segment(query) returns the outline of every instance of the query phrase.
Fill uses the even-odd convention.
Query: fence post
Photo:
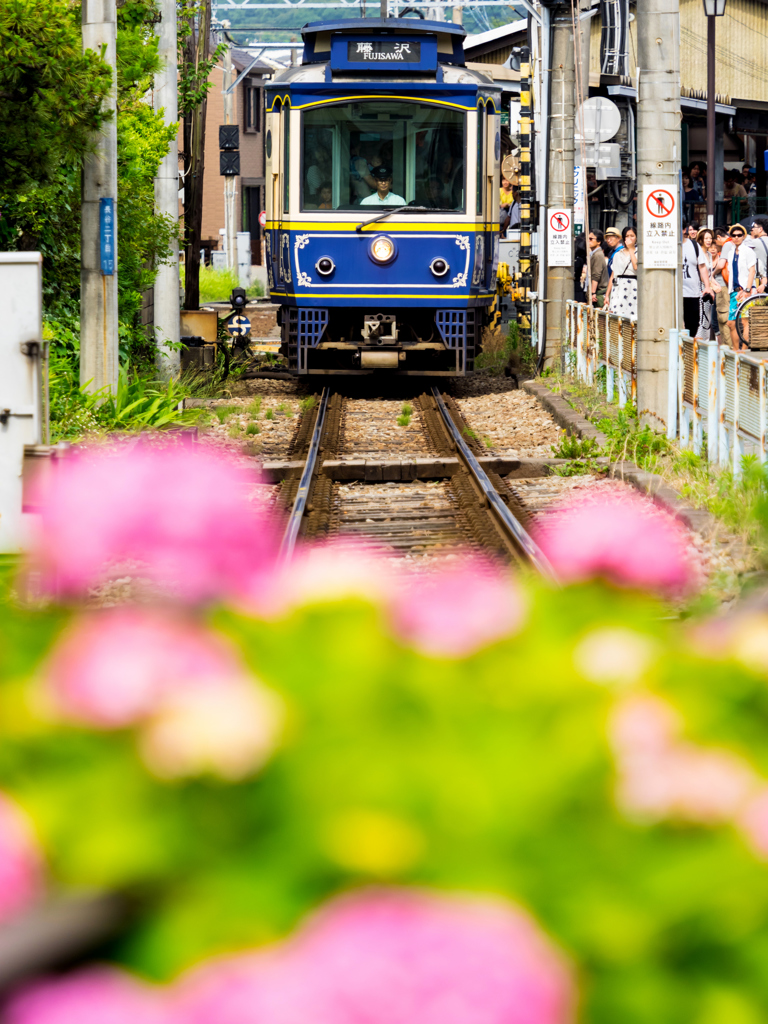
[[[687,418],[685,410],[684,399],[685,368],[684,361],[684,340],[682,334],[679,334],[678,357],[678,421],[679,425],[678,434],[680,446],[684,448],[688,446],[688,429]]]
[[[619,395],[618,403],[620,408],[624,407],[626,403],[626,381],[624,376],[623,363],[623,333],[621,329],[621,324],[619,321],[618,326],[618,368],[617,366]],[[609,330],[610,328],[610,320],[609,322]]]
[[[766,458],[766,400],[765,363],[761,361],[759,365],[758,375],[759,379],[759,426],[760,430],[759,451],[759,461],[761,465],[765,464]]]
[[[699,349],[698,338],[693,338],[692,357],[692,443],[694,452],[697,456],[701,454],[702,440],[701,415],[699,405],[699,364],[698,355]]]
[[[742,447],[739,435],[740,401],[740,371],[741,361],[738,353],[734,353],[734,398],[733,421],[733,437],[732,441],[733,455],[733,474],[735,480],[741,477],[741,465]]]
[[[708,401],[707,458],[710,463],[717,461],[718,449],[718,401],[719,397],[718,380],[718,351],[719,347],[716,342],[710,342],[708,346],[709,369],[708,380]]]
[[[722,466],[727,464],[729,455],[728,438],[726,421],[727,403],[726,376],[726,347],[721,345],[718,349],[718,392],[719,396],[718,411],[718,464]]]
[[[668,402],[667,437],[670,441],[677,436],[678,428],[678,365],[679,343],[679,328],[669,328]]]
[[[610,348],[610,334],[607,328],[608,320],[608,314],[602,311],[596,314],[596,321],[603,324],[603,336],[605,351],[605,357],[607,369],[607,393],[608,401],[612,403],[614,400],[615,378],[615,369],[611,363]]]
[[[631,395],[632,405],[637,409],[637,363],[636,359],[637,341],[637,321],[630,321],[631,345],[631,369],[630,373]]]

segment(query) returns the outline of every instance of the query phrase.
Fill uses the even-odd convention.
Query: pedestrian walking
[[[604,239],[603,233],[597,229],[590,232],[588,240],[592,304],[598,308],[602,308],[609,280],[609,270],[602,246]]]
[[[756,276],[755,283],[757,287],[757,291],[761,293],[765,292],[768,279],[768,217],[761,216],[754,219],[750,234],[745,240],[745,244],[754,250],[756,258]]]
[[[622,233],[622,247],[615,250],[612,261],[611,274],[604,301],[610,312],[633,320],[637,320],[637,238],[634,228],[627,226]]]
[[[691,165],[689,173],[692,187],[697,193],[699,198],[698,201],[703,202],[706,198],[706,188],[701,166],[698,162]]]
[[[617,227],[608,227],[604,233],[603,249],[607,262],[609,274],[610,276],[613,258],[622,247],[623,249],[622,234]]]
[[[717,333],[717,321],[715,299],[718,287],[713,280],[713,273],[719,259],[719,255],[714,244],[714,232],[707,228],[703,228],[699,233],[697,242],[705,258],[706,272],[706,286],[702,290],[700,298],[700,309],[699,322],[696,337],[704,341],[714,340]]]
[[[732,346],[735,351],[746,350],[749,345],[740,343],[736,326],[738,305],[757,291],[754,283],[756,271],[756,259],[754,250],[745,244],[746,230],[739,222],[730,228],[730,237],[733,247],[728,253],[729,295],[729,317],[728,321],[731,337]],[[748,338],[748,320],[744,317],[744,328],[745,338]]]
[[[684,326],[692,338],[697,337],[701,315],[701,297],[705,287],[709,290],[709,283],[706,265],[706,258],[695,236],[691,238],[690,225],[688,235],[683,243],[682,249],[683,267],[683,316]]]
[[[585,289],[587,274],[587,249],[585,235],[582,233],[576,236],[574,247],[574,297],[577,302],[582,303],[586,303],[587,299],[587,294]]]
[[[729,251],[733,248],[733,244],[730,240],[728,229],[724,227],[717,227],[715,231],[714,249],[717,254],[717,260],[713,259],[713,270],[712,281],[718,286],[715,290],[715,302],[719,332],[719,343],[731,346],[731,333],[728,325],[729,305],[728,271],[727,267]]]

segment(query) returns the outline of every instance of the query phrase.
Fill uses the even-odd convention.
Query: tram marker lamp
[[[719,17],[725,15],[726,0],[703,0],[704,11],[707,17]]]
[[[378,236],[371,244],[370,252],[374,259],[379,262],[384,263],[388,262],[394,257],[395,247],[393,241],[385,236]]]

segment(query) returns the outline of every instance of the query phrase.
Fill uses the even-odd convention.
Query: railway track
[[[355,450],[372,446],[346,434],[346,425],[356,417],[368,423],[375,421],[377,402],[365,402],[362,410],[353,408],[360,405],[326,388],[302,418],[289,453],[296,471],[281,483],[275,509],[283,524],[282,557],[289,560],[300,538],[319,539],[334,535],[362,540],[375,549],[414,558],[443,557],[453,549],[482,551],[509,562],[528,565],[545,575],[553,576],[552,569],[530,534],[531,518],[521,498],[493,468],[482,464],[483,451],[453,399],[434,388],[411,403],[418,430],[384,430],[385,438],[375,437],[375,452]],[[359,453],[376,458],[357,459]]]

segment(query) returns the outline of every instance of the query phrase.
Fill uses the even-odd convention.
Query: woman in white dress
[[[616,252],[611,262],[611,274],[603,305],[611,312],[633,320],[637,320],[637,236],[633,227],[625,227],[622,233],[622,240],[624,247]]]

